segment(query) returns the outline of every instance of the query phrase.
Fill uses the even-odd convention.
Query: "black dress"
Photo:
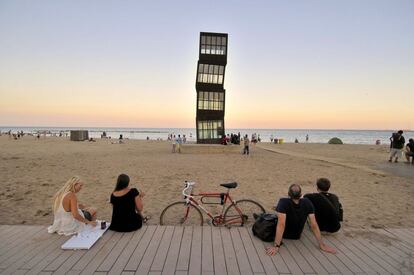
[[[139,191],[135,188],[131,188],[125,195],[118,197],[111,194],[110,202],[113,206],[113,210],[111,223],[109,229],[114,231],[123,232],[127,232],[134,231],[142,227],[142,217],[137,213],[136,208],[135,201],[135,197],[139,195]]]

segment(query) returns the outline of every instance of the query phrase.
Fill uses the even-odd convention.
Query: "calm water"
[[[274,138],[282,139],[286,142],[291,143],[297,138],[301,143],[305,141],[306,135],[309,135],[309,143],[327,143],[330,138],[337,137],[341,139],[344,143],[351,144],[375,144],[375,140],[380,140],[382,144],[389,144],[389,138],[393,131],[389,130],[333,130],[281,129],[226,129],[226,134],[235,133],[248,134],[250,138],[253,133],[259,134],[262,141],[269,142],[272,134]],[[14,134],[18,131],[22,131],[33,134],[46,131],[48,136],[56,134],[57,135],[61,132],[67,133],[71,130],[89,130],[89,137],[100,138],[103,131],[113,138],[118,138],[121,133],[124,138],[135,139],[146,139],[148,136],[151,140],[158,139],[166,140],[170,133],[186,135],[188,141],[196,142],[196,133],[195,128],[105,128],[83,127],[6,127],[0,126],[0,131],[3,133],[11,130]],[[404,136],[407,142],[409,138],[414,138],[414,131],[404,131]]]

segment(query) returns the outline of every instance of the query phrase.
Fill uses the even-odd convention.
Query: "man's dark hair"
[[[330,183],[329,179],[325,178],[319,178],[317,181],[317,186],[320,191],[324,192],[328,192],[330,188],[331,183]]]
[[[414,141],[414,139],[410,138],[409,141],[411,143],[413,143]]]
[[[291,185],[290,186],[288,192],[289,197],[292,199],[300,199],[301,197],[301,187],[297,184],[293,184]]]
[[[398,133],[398,134],[402,135],[400,134],[403,134],[403,130],[399,130]]]

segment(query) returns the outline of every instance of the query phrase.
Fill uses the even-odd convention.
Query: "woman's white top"
[[[54,221],[52,225],[48,227],[48,232],[53,233],[57,232],[60,235],[67,235],[65,236],[72,235],[78,233],[84,229],[85,224],[75,219],[70,211],[68,213],[63,207],[63,198],[69,193],[66,193],[62,198],[62,202],[57,210],[54,214]],[[85,216],[78,207],[78,213],[83,217]]]

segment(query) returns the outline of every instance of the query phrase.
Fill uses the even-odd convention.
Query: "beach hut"
[[[219,144],[225,133],[224,121],[225,105],[225,94],[224,83],[225,69],[227,62],[228,34],[224,33],[201,32],[199,44],[199,58],[197,66],[196,88],[197,96],[196,131],[197,143],[202,143]]]
[[[88,131],[86,130],[71,130],[70,133],[70,140],[73,141],[81,141],[88,140],[89,138]]]

